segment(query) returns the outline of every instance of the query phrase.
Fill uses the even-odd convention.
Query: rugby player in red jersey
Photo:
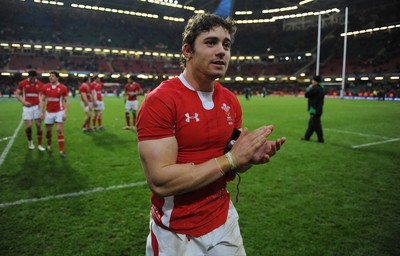
[[[182,50],[184,71],[181,75],[163,82],[146,96],[138,112],[137,130],[138,134],[138,149],[147,182],[152,192],[151,203],[150,232],[147,239],[146,255],[246,255],[238,223],[238,215],[226,187],[228,181],[233,179],[236,174],[248,171],[253,164],[266,164],[287,139],[283,137],[275,140],[267,139],[273,130],[273,126],[262,126],[251,132],[246,128],[242,129],[242,111],[237,97],[230,91],[222,86],[217,80],[225,75],[231,55],[231,47],[236,29],[234,22],[213,14],[198,14],[190,19],[184,30]],[[231,136],[241,130],[239,138]],[[227,144],[231,145],[230,149],[226,149]]]
[[[15,93],[16,98],[22,103],[23,107],[22,117],[25,123],[26,127],[25,131],[28,141],[28,148],[32,150],[35,148],[32,138],[32,124],[33,120],[35,121],[37,134],[38,149],[43,152],[45,149],[42,145],[42,132],[40,114],[40,95],[42,88],[44,85],[41,81],[37,79],[37,72],[33,70],[28,72],[28,78],[23,80],[19,83]]]
[[[137,95],[143,94],[143,90],[140,85],[139,83],[135,82],[135,76],[131,75],[128,79],[128,83],[124,86],[125,95],[124,93],[125,99],[125,115],[126,123],[127,125],[122,129],[129,130],[131,129],[136,130],[136,116],[139,105],[139,101],[138,100]],[[132,113],[132,128],[130,125],[130,110]]]
[[[104,130],[104,128],[102,124],[102,113],[105,108],[104,103],[102,96],[102,91],[104,84],[100,81],[100,77],[96,75],[93,79],[93,81],[90,85],[90,87],[92,94],[92,100],[94,112],[94,116],[92,121],[93,129],[96,130]],[[96,121],[98,126],[96,129]]]
[[[67,157],[64,151],[64,131],[63,133],[64,124],[67,118],[67,114],[69,106],[68,93],[67,87],[59,82],[59,77],[60,77],[58,72],[51,72],[49,79],[50,83],[44,85],[41,96],[41,117],[45,124],[46,128],[47,149],[49,153],[51,152],[52,140],[52,129],[54,124],[56,124],[56,128],[60,155],[63,158]]]
[[[79,88],[79,91],[81,99],[81,105],[85,113],[85,117],[82,126],[82,130],[83,132],[87,132],[92,130],[91,125],[91,119],[93,106],[92,101],[92,94],[90,88],[90,77],[86,76],[85,78],[84,76],[82,83]]]

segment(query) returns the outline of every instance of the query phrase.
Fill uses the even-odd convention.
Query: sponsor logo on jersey
[[[200,120],[198,116],[199,116],[198,113],[194,113],[193,117],[192,115],[191,117],[189,113],[187,113],[185,114],[186,120],[186,122],[190,123],[192,120],[196,120],[194,121],[199,122]]]

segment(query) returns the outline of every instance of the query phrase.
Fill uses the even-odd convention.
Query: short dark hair
[[[193,51],[194,47],[194,43],[199,34],[203,32],[207,32],[216,27],[221,27],[227,30],[231,37],[232,44],[233,43],[237,28],[234,20],[229,18],[225,19],[222,17],[214,14],[206,13],[198,14],[191,17],[188,22],[182,34],[182,46],[187,43]],[[183,57],[181,61],[182,66],[186,68],[186,59]]]
[[[53,71],[51,72],[50,73],[50,74],[54,74],[57,78],[60,78],[60,76],[58,72],[54,71]]]
[[[88,78],[90,77],[87,76],[83,77],[82,81],[85,82],[86,82],[90,79]]]
[[[34,70],[32,70],[28,72],[28,76],[31,77],[36,77],[37,76],[37,72]]]
[[[315,81],[318,83],[322,82],[321,81],[321,76],[317,75],[318,76],[314,76],[313,79]]]

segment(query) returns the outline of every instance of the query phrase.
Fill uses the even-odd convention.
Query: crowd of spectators
[[[46,43],[54,45],[62,45],[92,47],[106,47],[147,51],[180,52],[182,24],[165,21],[160,24],[157,20],[120,14],[101,12],[15,1],[8,1],[0,11],[0,21],[2,25],[0,32],[1,40],[7,42]],[[308,29],[289,32],[282,30],[282,23],[266,24],[240,25],[231,55],[261,55],[261,60],[232,61],[227,73],[228,76],[290,76],[302,73],[312,75],[316,67],[315,57],[304,58],[304,52],[316,52],[317,28],[313,27]],[[142,56],[119,56],[110,54],[78,53],[64,51],[28,50],[6,49],[0,47],[0,70],[24,70],[35,69],[41,71],[54,70],[115,73],[143,73],[159,76],[180,74],[179,59]],[[399,29],[376,33],[360,35],[356,37],[349,37],[347,53],[347,74],[358,76],[369,74],[400,74],[400,34]],[[320,72],[322,76],[342,74],[343,37],[339,37],[344,25],[340,23],[322,28]],[[390,84],[384,82],[372,84],[366,82],[353,86],[349,83],[346,93],[357,94],[361,91],[370,95],[375,89],[382,90],[387,94],[396,94],[398,83]],[[251,86],[254,93],[264,91],[267,86],[269,91],[296,95],[301,89],[302,84],[296,85],[286,83],[270,84],[256,82]],[[352,30],[376,26],[387,25],[379,21],[379,17],[373,17],[366,22],[366,17],[377,14],[362,13],[349,24]],[[2,94],[8,94],[6,87],[13,88],[16,76],[9,83],[3,76],[1,83]],[[393,7],[382,10],[390,22],[396,21],[397,17]],[[331,95],[337,94],[340,89],[332,86]],[[149,82],[149,88],[158,83],[153,80]],[[274,60],[268,59],[268,55],[276,55]],[[289,60],[281,59],[286,54],[290,56]],[[237,85],[227,84],[234,90]],[[301,59],[295,58],[302,55]],[[70,84],[76,84],[75,80]]]

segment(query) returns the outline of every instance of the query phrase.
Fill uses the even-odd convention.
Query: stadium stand
[[[62,46],[63,50],[8,47],[0,47],[0,69],[4,72],[20,73],[34,68],[40,72],[55,70],[70,72],[101,73],[142,74],[157,76],[172,76],[180,74],[179,58],[173,57],[164,58],[159,56],[85,52],[64,50],[68,46],[73,47],[108,48],[117,50],[150,52],[154,51],[179,54],[183,23],[157,20],[116,13],[110,13],[76,8],[55,6],[30,2],[10,1],[0,0],[4,2],[0,11],[0,21],[2,25],[0,32],[0,41],[8,44],[17,43],[21,45],[25,43],[58,46]],[[267,24],[240,25],[232,53],[237,56],[258,55],[261,59],[243,60],[233,60],[227,72],[227,76],[258,77],[283,77],[294,76],[299,77],[302,72],[311,76],[316,68],[315,54],[311,57],[304,57],[307,52],[316,53],[317,29],[315,25],[289,31],[282,29],[284,22]],[[400,74],[400,33],[398,28],[390,30],[348,37],[347,61],[346,74],[356,77],[375,75],[391,76]],[[343,30],[343,21],[324,26],[322,30],[320,72],[324,76],[340,77],[342,72],[343,37],[337,37]],[[382,15],[375,15],[368,9],[359,10],[349,24],[349,31],[371,27],[399,23],[395,7],[372,1]],[[253,91],[260,91],[264,85],[273,90],[278,90],[283,87],[295,94],[307,83],[282,81],[277,88],[269,82],[252,82]],[[385,90],[398,92],[398,80],[394,82],[373,82],[373,86],[385,87]],[[347,89],[362,90],[371,89],[370,82],[359,82],[346,85]],[[11,79],[15,83],[18,79],[1,77],[2,88]],[[235,82],[226,82],[231,88],[240,90]],[[153,12],[163,12],[162,7],[150,7]],[[76,78],[69,76],[70,84],[77,84]],[[189,11],[182,14],[187,19],[190,15]],[[336,85],[332,90],[337,93],[339,89]],[[157,83],[148,81],[150,87]],[[354,7],[359,7],[360,3],[356,1]],[[274,59],[269,59],[268,55],[275,55]]]

